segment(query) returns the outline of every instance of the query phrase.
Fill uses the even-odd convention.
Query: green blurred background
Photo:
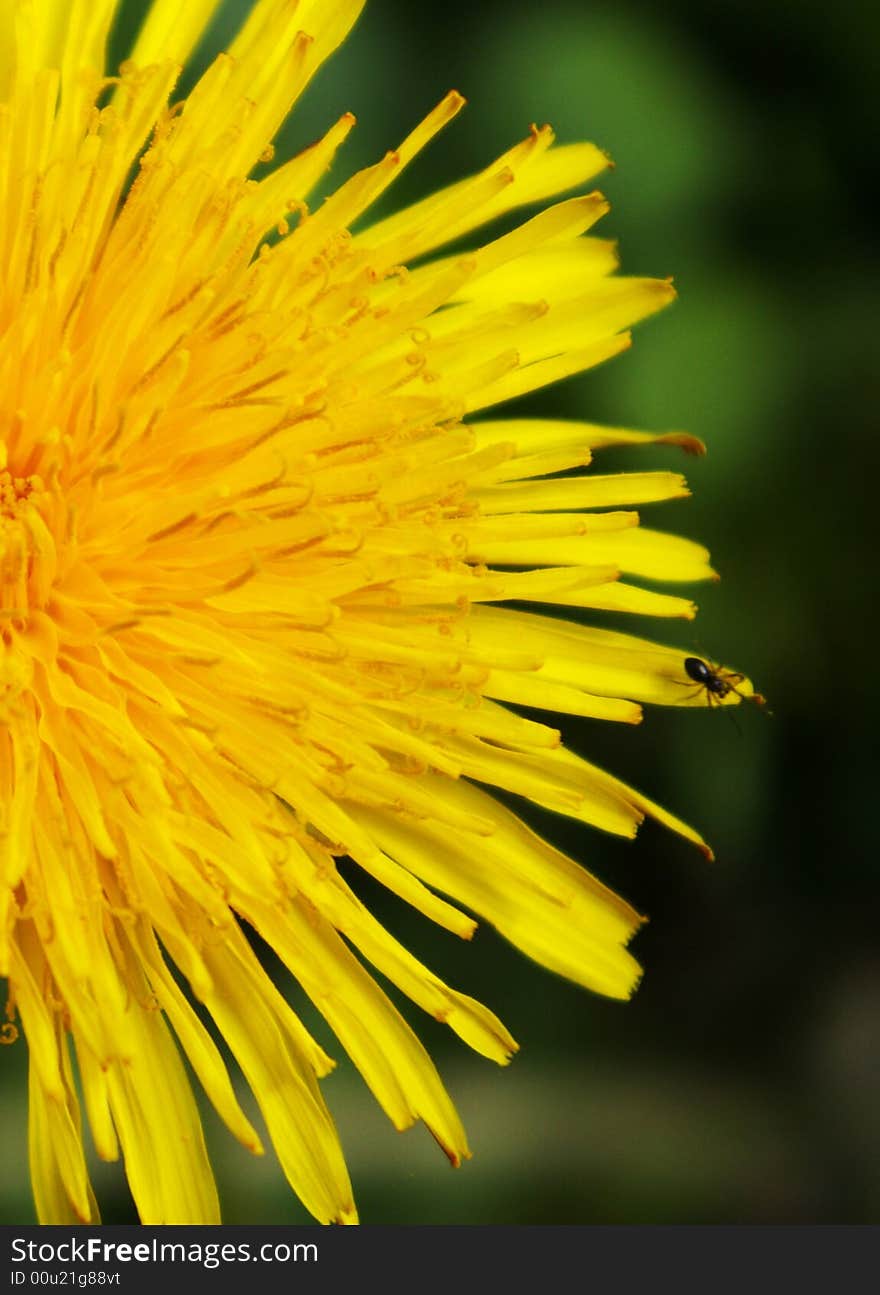
[[[591,996],[536,968],[484,928],[465,946],[358,881],[357,886],[399,936],[451,983],[491,1004],[523,1045],[515,1064],[501,1072],[407,1008],[440,1065],[468,1126],[475,1159],[453,1173],[423,1128],[396,1135],[344,1058],[324,1090],[338,1120],[364,1222],[492,1223],[877,1222],[880,1215],[880,953],[875,932],[878,885],[870,807],[876,787],[875,657],[865,629],[874,594],[870,571],[868,479],[876,461],[876,212],[868,197],[867,139],[876,137],[876,9],[744,0],[707,6],[692,0],[577,3],[573,0],[447,0],[441,5],[373,0],[350,39],[307,93],[280,139],[282,156],[309,142],[347,108],[359,121],[332,178],[381,156],[452,86],[468,95],[470,106],[394,191],[395,204],[484,165],[523,135],[530,122],[552,122],[561,140],[593,139],[611,152],[618,168],[600,181],[614,206],[598,232],[619,238],[624,271],[675,276],[681,301],[637,332],[634,349],[615,363],[531,398],[525,410],[653,429],[686,428],[709,443],[708,458],[682,461],[665,449],[604,456],[600,464],[683,468],[696,494],[691,501],[644,511],[648,522],[707,542],[724,580],[693,591],[702,607],[697,623],[631,622],[631,628],[747,670],[771,702],[772,718],[747,707],[734,725],[716,710],[650,712],[637,730],[563,720],[570,744],[699,826],[717,850],[713,866],[678,840],[648,825],[633,845],[545,816],[537,825],[653,919],[635,945],[647,976],[628,1006]],[[271,1158],[251,1160],[208,1112],[205,1119],[228,1223],[308,1221]],[[29,1221],[23,1046],[3,1053],[4,1156],[0,1160],[0,1221]],[[119,1168],[97,1166],[96,1185],[108,1223],[134,1218]],[[227,0],[199,56],[200,65],[233,33],[248,0]],[[124,5],[115,51],[120,58],[143,0]],[[340,1055],[321,1023],[304,1012],[323,1042]]]

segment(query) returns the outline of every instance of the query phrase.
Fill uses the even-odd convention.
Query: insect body
[[[737,685],[745,681],[745,676],[741,673],[726,670],[720,667],[708,664],[698,657],[686,657],[683,662],[684,669],[690,680],[697,684],[706,690],[706,700],[708,705],[719,705],[730,693],[734,693],[743,700],[750,700],[762,705],[764,699],[758,693],[746,694],[739,692]]]

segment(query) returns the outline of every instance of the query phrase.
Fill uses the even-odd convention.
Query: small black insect
[[[720,704],[732,692],[745,701],[752,701],[758,704],[764,704],[764,698],[759,694],[746,694],[739,692],[737,685],[745,680],[745,676],[741,673],[726,670],[721,667],[708,664],[702,659],[695,657],[686,657],[683,662],[684,669],[690,680],[699,685],[698,692],[700,688],[705,689],[707,704],[711,706]]]

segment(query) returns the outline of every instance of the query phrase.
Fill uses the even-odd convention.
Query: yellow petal
[[[553,481],[520,482],[477,491],[482,513],[487,514],[544,511],[561,511],[589,508],[615,507],[690,496],[682,475],[668,472],[622,473],[610,476],[588,475]]]
[[[65,1062],[65,1087],[63,1097],[52,1096],[44,1089],[32,1057],[29,1072],[29,1143],[31,1174],[37,1215],[40,1223],[69,1224],[100,1222],[86,1167],[81,1134],[79,1109],[70,1073],[66,1045],[62,1040],[61,1046]]]
[[[559,539],[543,538],[485,540],[479,536],[469,547],[469,554],[474,561],[511,565],[611,565],[627,573],[649,579],[679,582],[691,582],[716,578],[708,560],[708,553],[704,547],[689,540],[640,527],[631,527],[610,532],[597,530]],[[589,519],[585,519],[581,524],[586,532]]]
[[[403,259],[411,259],[454,239],[518,206],[541,200],[582,184],[609,165],[607,157],[593,145],[570,145],[550,150],[554,138],[548,127],[537,131],[478,175],[452,185],[374,225],[358,237],[363,244],[372,247],[394,243]],[[496,189],[483,190],[484,182],[496,177],[501,181]]]
[[[146,66],[155,62],[170,59],[181,64],[185,62],[210,22],[219,4],[219,0],[189,0],[184,7],[171,0],[152,0],[145,12],[144,19],[132,48],[130,58],[135,65]]]
[[[284,1173],[305,1205],[320,1222],[354,1223],[358,1220],[338,1138],[307,1059],[299,1055],[283,1035],[252,968],[229,948],[208,952],[207,959],[215,988],[205,1002],[237,1059],[259,1105]]]
[[[219,1204],[212,1171],[209,1164],[200,1120],[188,1078],[167,1027],[159,1011],[146,1009],[133,995],[130,1004],[131,1031],[136,1042],[128,1063],[111,1065],[107,1077],[111,1111],[125,1159],[126,1175],[142,1221],[154,1225],[170,1223],[208,1224],[220,1222]],[[136,973],[134,960],[129,957],[129,976],[141,994],[147,988],[143,977]]]
[[[470,1155],[463,1127],[428,1055],[408,1025],[325,919],[296,905],[283,914],[266,912],[256,915],[257,928],[272,938],[273,945],[321,1010],[396,1128],[408,1128],[416,1119],[422,1119],[455,1165]]]
[[[588,873],[528,830],[519,820],[476,788],[457,782],[450,793],[459,806],[491,814],[496,830],[479,844],[481,866],[474,866],[473,846],[466,837],[399,814],[366,811],[363,819],[388,851],[429,884],[453,896],[485,918],[532,958],[594,990],[616,997],[628,997],[639,977],[638,966],[624,947],[641,921],[635,912]]]

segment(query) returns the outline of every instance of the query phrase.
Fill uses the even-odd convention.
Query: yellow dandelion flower
[[[184,1057],[232,1134],[256,1154],[263,1142],[240,1107],[219,1039],[245,1075],[289,1184],[318,1221],[356,1220],[343,1154],[318,1082],[333,1065],[268,978],[247,939],[252,929],[275,950],[332,1029],[398,1130],[422,1119],[455,1164],[469,1154],[465,1134],[426,1050],[368,970],[372,967],[487,1058],[506,1063],[516,1044],[491,1011],[437,978],[375,920],[336,870],[343,855],[439,925],[466,940],[482,917],[536,961],[598,992],[627,998],[639,973],[627,947],[639,915],[492,798],[493,787],[628,838],[648,814],[702,846],[698,835],[646,798],[562,747],[558,731],[508,706],[638,723],[641,702],[704,706],[709,694],[677,650],[505,603],[691,617],[688,600],[629,582],[698,581],[712,574],[700,545],[640,526],[634,505],[687,495],[683,477],[671,471],[571,475],[607,444],[692,441],[573,422],[486,419],[485,409],[596,364],[628,346],[627,328],[672,299],[669,282],[618,276],[612,243],[585,235],[608,207],[599,193],[556,200],[605,168],[605,155],[588,143],[555,148],[549,128],[536,129],[487,169],[373,224],[369,208],[464,102],[453,92],[388,155],[311,209],[308,197],[354,122],[348,114],[293,160],[251,178],[296,97],[353,24],[363,0],[258,0],[228,52],[215,60],[183,104],[172,99],[180,69],[210,19],[217,0],[155,0],[120,74],[105,77],[105,47],[117,0],[14,0],[0,9],[0,633],[0,974],[8,977],[7,1040],[21,1027],[30,1053],[30,1162],[38,1218],[53,1223],[98,1219],[84,1152],[84,1126],[101,1159],[121,1157],[143,1222],[216,1222],[219,1204]],[[551,203],[465,254],[447,248],[499,216]],[[736,679],[719,703],[752,695],[748,680]]]

